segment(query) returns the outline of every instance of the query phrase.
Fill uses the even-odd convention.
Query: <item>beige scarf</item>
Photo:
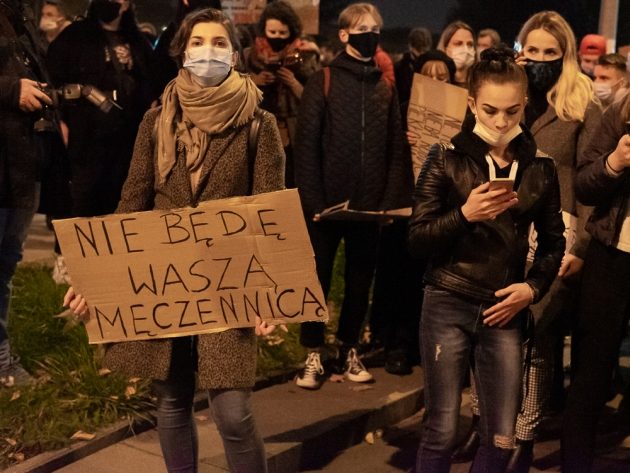
[[[191,174],[199,171],[207,150],[209,142],[208,135],[219,133],[233,126],[240,126],[253,118],[255,110],[262,99],[262,93],[248,76],[233,70],[221,84],[215,87],[203,87],[193,80],[189,71],[181,68],[177,77],[166,86],[162,99],[163,103],[161,113],[158,119],[157,139],[159,182],[163,183],[175,165],[176,159],[176,147],[178,139],[184,146],[186,155],[186,166]]]

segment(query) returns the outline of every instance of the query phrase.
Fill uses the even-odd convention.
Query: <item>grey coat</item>
[[[203,201],[246,195],[249,187],[247,148],[249,123],[211,136],[209,147],[202,166],[202,172],[197,191],[193,195],[182,146],[178,146],[177,162],[163,184],[158,183],[157,163],[154,156],[153,137],[154,124],[159,114],[159,109],[152,109],[147,112],[139,128],[132,160],[117,212],[125,213],[156,209],[161,210],[195,205]],[[199,335],[197,348],[199,383],[203,389],[245,388],[253,386],[255,379],[256,343],[253,329],[232,329],[220,333]],[[109,368],[129,375],[162,380],[179,367],[172,365],[173,339],[125,342],[109,345],[104,364]],[[253,176],[253,194],[275,191],[284,188],[284,153],[275,119],[270,113],[264,113],[261,124]]]

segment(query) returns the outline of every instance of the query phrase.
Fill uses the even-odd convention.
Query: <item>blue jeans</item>
[[[194,362],[189,362],[189,350],[191,336],[176,339],[173,362],[176,368],[167,381],[153,381],[153,389],[158,398],[157,421],[158,435],[168,473],[196,473],[198,469],[198,441],[195,421],[192,410],[195,390],[195,377]],[[258,433],[251,409],[251,389],[215,389],[209,391],[210,405],[214,421],[222,438],[228,464],[231,473],[267,473],[267,463],[263,440]]]
[[[426,415],[423,426],[423,433],[417,456],[416,473],[449,473],[451,458],[456,438],[463,385],[469,367],[472,352],[475,365],[475,381],[477,386],[481,413],[479,428],[481,444],[471,470],[476,473],[503,472],[513,448],[515,423],[519,407],[522,373],[522,339],[519,316],[514,317],[504,328],[484,326],[482,313],[490,304],[474,302],[433,286],[426,286],[421,321],[421,348],[424,371]]]
[[[9,305],[11,292],[11,282],[18,263],[22,258],[22,254],[23,244],[25,240],[33,217],[36,209],[22,209],[0,208],[0,345],[8,339],[7,329]]]

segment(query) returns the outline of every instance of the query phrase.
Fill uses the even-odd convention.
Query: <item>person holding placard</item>
[[[515,63],[513,50],[508,49],[490,49],[483,52],[480,61],[470,69],[469,107],[475,118],[464,122],[461,132],[453,137],[450,145],[434,144],[423,166],[414,193],[414,208],[409,227],[409,249],[414,256],[429,258],[421,321],[421,345],[425,382],[426,417],[416,465],[416,472],[449,472],[456,435],[464,380],[473,359],[482,417],[480,424],[481,444],[470,471],[503,473],[515,445],[514,426],[519,406],[522,372],[522,346],[529,305],[543,297],[558,271],[565,246],[557,173],[552,159],[538,152],[531,133],[520,122],[525,110],[527,83],[525,71]],[[539,242],[531,269],[525,272],[530,224],[538,230]]]
[[[116,212],[125,213],[154,209],[170,209],[195,205],[202,201],[274,191],[284,188],[284,155],[279,133],[273,116],[258,109],[262,94],[248,76],[239,72],[239,46],[236,30],[228,18],[220,10],[206,9],[191,13],[183,21],[172,43],[171,53],[183,67],[165,89],[161,107],[147,112],[140,126],[128,177]],[[151,378],[158,401],[158,432],[168,472],[197,472],[198,445],[192,410],[196,374],[201,388],[208,390],[215,422],[223,439],[230,472],[266,472],[267,465],[263,442],[256,428],[250,405],[250,397],[255,378],[256,343],[253,329],[231,329],[197,336],[119,343],[109,346],[105,356],[105,366],[132,376]],[[89,316],[88,303],[70,287],[63,302],[82,317]],[[248,154],[250,128],[256,120],[259,130],[254,157]],[[257,333],[268,333],[272,330],[258,318]]]

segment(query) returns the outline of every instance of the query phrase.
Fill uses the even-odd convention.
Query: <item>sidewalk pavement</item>
[[[421,369],[415,367],[413,375],[401,377],[388,374],[381,368],[371,368],[376,382],[369,384],[359,384],[348,381],[338,383],[327,381],[320,390],[310,391],[297,387],[291,380],[253,392],[252,403],[255,417],[266,446],[270,473],[293,473],[303,469],[318,470],[326,465],[340,452],[363,441],[367,434],[394,424],[416,413],[422,405]],[[110,432],[84,444],[41,455],[9,469],[5,473],[39,473],[57,471],[64,473],[111,473],[144,472],[160,473],[165,471],[156,429],[152,428],[138,435],[121,439],[121,433]],[[228,472],[221,441],[209,409],[205,408],[195,413],[199,438],[199,473]]]
[[[319,391],[310,391],[299,388],[291,380],[257,390],[253,394],[252,403],[258,427],[265,441],[270,473],[287,473],[306,468],[316,470],[322,468],[341,451],[363,441],[366,434],[396,423],[416,413],[422,405],[422,378],[420,369],[415,367],[413,375],[401,377],[388,374],[381,368],[370,368],[376,382],[369,384],[359,384],[347,381],[339,383],[327,381]],[[3,473],[45,473],[55,471],[66,473],[88,473],[165,472],[156,429],[146,422],[137,425],[138,436],[131,435],[127,423],[122,423],[98,433],[94,440],[79,443],[59,451],[44,453],[8,469]],[[207,405],[207,400],[203,399],[195,417],[198,427],[200,473],[226,472],[227,467],[220,438]],[[54,233],[46,227],[45,216],[36,214],[25,244],[23,261],[53,264]]]

